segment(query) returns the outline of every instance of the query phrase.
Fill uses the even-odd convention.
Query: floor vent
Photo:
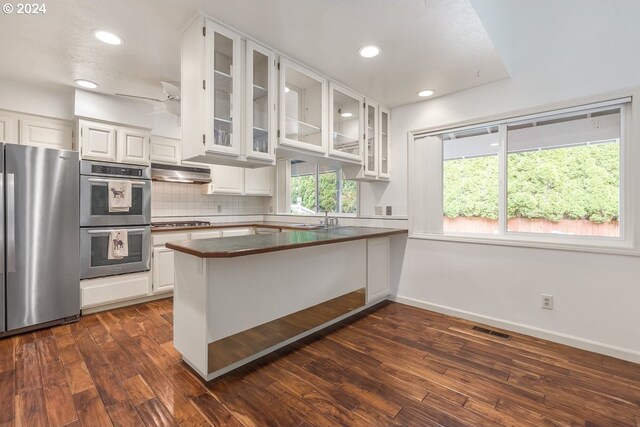
[[[510,335],[492,330],[477,326],[474,326],[472,329],[479,332],[495,336],[501,338],[506,339],[510,339],[512,335]]]

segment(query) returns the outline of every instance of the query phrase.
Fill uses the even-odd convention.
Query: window
[[[624,239],[624,201],[622,171],[625,129],[624,125],[630,98],[473,126],[414,134],[411,184],[413,233],[434,235],[495,237],[503,239],[560,241],[577,244],[576,238],[590,238],[589,242]]]
[[[313,214],[324,211],[355,214],[357,210],[357,186],[355,181],[342,179],[342,170],[338,168],[304,161],[290,160],[291,169],[290,176],[290,212],[294,214]]]

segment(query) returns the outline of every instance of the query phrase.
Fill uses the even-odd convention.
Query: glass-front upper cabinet
[[[212,140],[207,143],[207,149],[218,153],[239,155],[241,151],[242,135],[242,108],[241,86],[242,82],[241,59],[241,39],[239,35],[207,19],[206,26],[207,73],[205,87],[207,92],[206,103],[208,133]]]
[[[389,179],[391,174],[390,167],[390,158],[389,160],[390,152],[389,140],[390,134],[390,114],[389,110],[380,107],[380,121],[379,125],[380,129],[379,168],[379,177],[385,179]]]
[[[362,131],[363,113],[363,97],[330,81],[329,104],[331,107],[329,120],[330,124],[330,155],[361,162],[362,160],[362,140],[364,135]]]
[[[273,52],[247,39],[245,64],[246,74],[245,78],[246,84],[245,92],[246,120],[246,127],[245,132],[247,138],[246,157],[251,158],[262,159],[272,161],[274,156],[276,113],[275,107],[276,103],[275,88],[275,56]]]
[[[364,110],[365,112],[365,133],[364,156],[364,173],[366,176],[377,177],[378,173],[378,148],[379,134],[378,136],[379,122],[378,105],[366,102]]]
[[[326,112],[327,99],[326,88],[326,79],[314,72],[281,57],[280,69],[280,144],[283,145],[316,152],[326,153],[327,149]]]

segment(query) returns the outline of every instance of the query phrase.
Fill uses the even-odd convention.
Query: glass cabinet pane
[[[285,65],[284,114],[285,138],[321,148],[323,147],[322,126],[323,92],[324,86],[322,81],[312,77],[288,65]]]
[[[360,126],[360,114],[361,105],[360,100],[346,94],[339,90],[334,88],[332,95],[333,102],[332,145],[333,150],[357,156],[360,156],[360,137],[361,133]]]
[[[235,144],[233,132],[233,124],[235,109],[239,107],[233,105],[233,95],[234,61],[233,54],[234,48],[232,39],[215,31],[214,38],[214,130],[213,143],[218,146],[230,147]]]
[[[252,148],[254,152],[268,154],[269,152],[270,110],[269,105],[270,91],[269,78],[270,62],[268,56],[254,49],[252,53],[253,74],[251,87],[253,107],[252,108]]]
[[[366,133],[366,150],[367,148],[365,163],[367,172],[375,173],[377,169],[376,155],[377,155],[377,117],[377,109],[371,105],[367,105],[366,114],[367,112],[366,122],[367,126]]]
[[[381,111],[381,121],[380,125],[381,129],[380,135],[381,141],[380,156],[381,154],[380,163],[380,174],[389,175],[389,165],[388,160],[389,148],[388,137],[389,119],[389,115],[386,111]]]

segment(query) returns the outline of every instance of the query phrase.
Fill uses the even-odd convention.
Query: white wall
[[[73,88],[61,86],[36,86],[23,83],[5,80],[0,80],[0,109],[9,110],[18,112],[68,120],[73,118]]]
[[[409,239],[398,290],[399,299],[462,316],[599,351],[640,362],[640,258],[636,257]],[[640,12],[640,2],[633,0],[605,1],[589,0],[514,1],[512,10],[514,54],[512,79],[394,109],[392,113],[392,181],[384,188],[363,185],[363,209],[370,209],[373,204],[393,205],[396,214],[407,214],[406,152],[406,134],[411,130],[482,118],[640,86],[640,57],[635,50],[640,44],[640,26],[636,25]],[[555,295],[554,311],[540,310],[540,296],[543,292]],[[639,143],[637,133],[633,143]]]

